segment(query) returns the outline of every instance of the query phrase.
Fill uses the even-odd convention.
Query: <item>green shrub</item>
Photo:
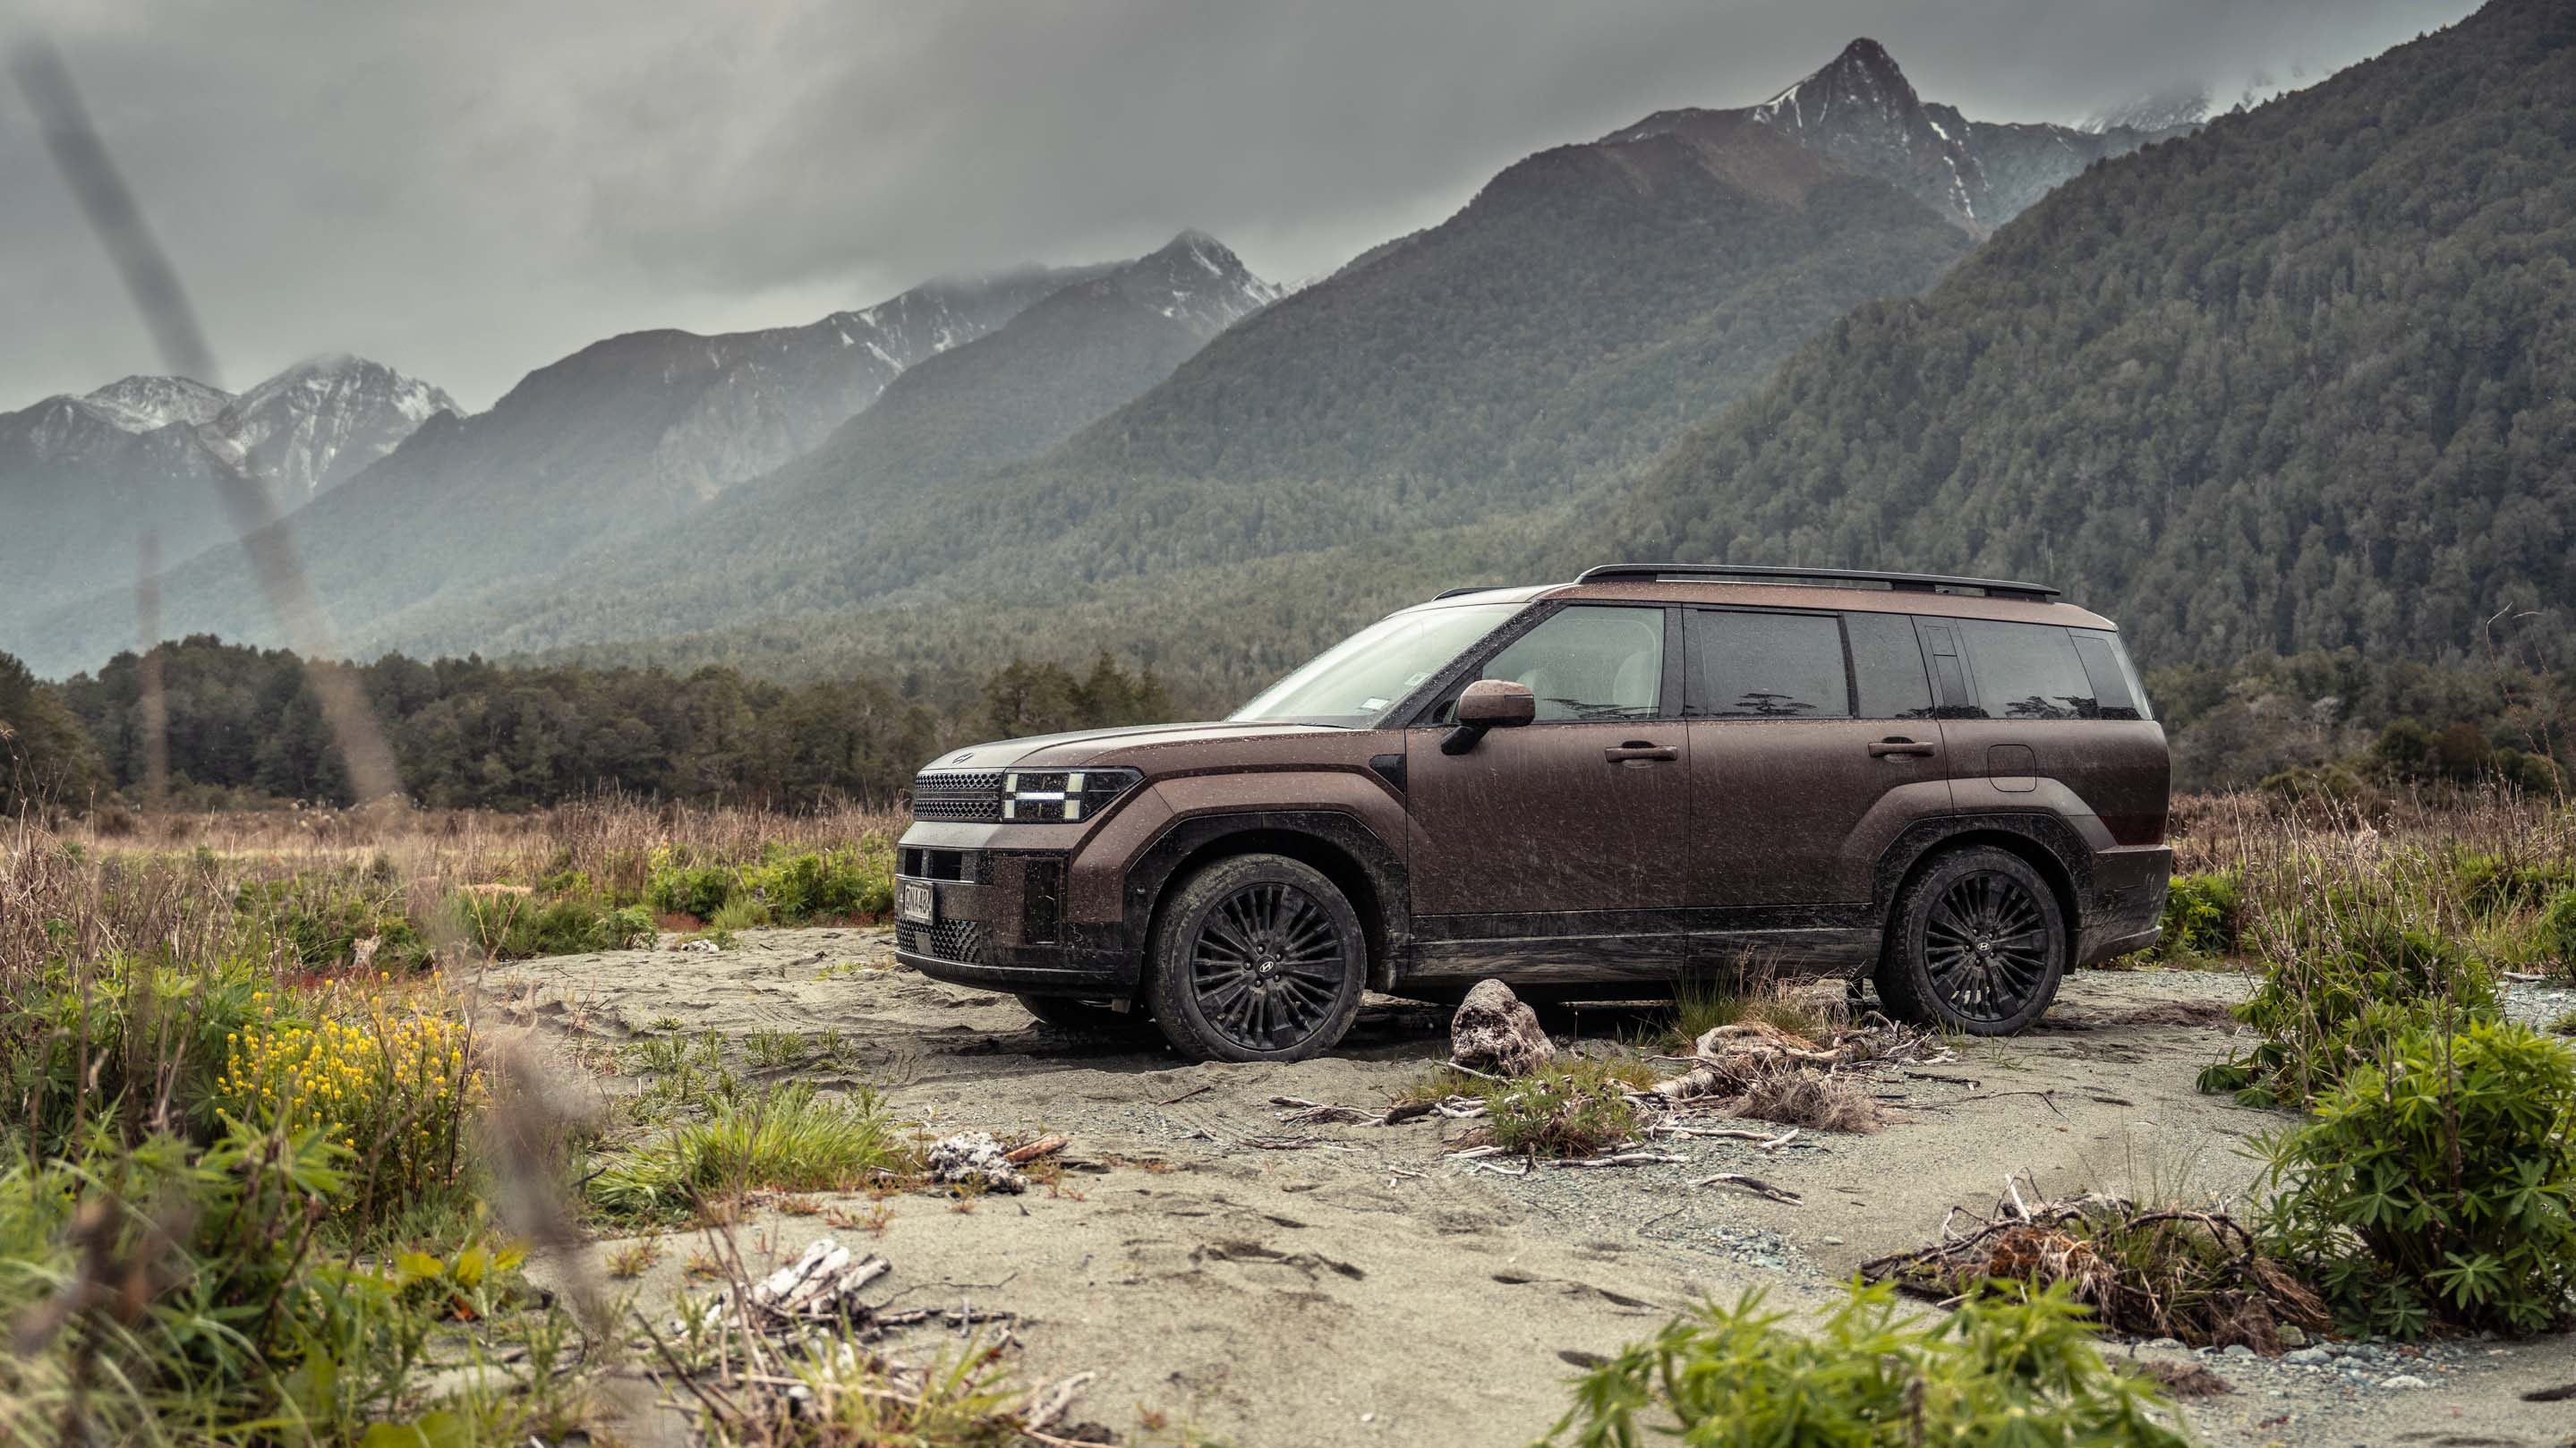
[[[2536,933],[2536,947],[2566,975],[2576,978],[2576,888],[2555,895],[2541,914]]]
[[[894,861],[892,842],[873,834],[851,847],[796,852],[772,843],[758,863],[735,866],[693,864],[676,851],[657,852],[646,887],[646,901],[658,912],[690,915],[713,924],[731,906],[730,929],[769,923],[792,925],[834,916],[883,915],[892,909]]]
[[[1783,1329],[1789,1314],[1763,1311],[1761,1293],[1747,1294],[1732,1310],[1706,1305],[1576,1380],[1573,1407],[1544,1440],[1590,1448],[1629,1448],[1669,1437],[1684,1445],[1812,1444],[1854,1448],[1908,1448],[1929,1443],[1979,1448],[2048,1444],[2133,1448],[2187,1448],[2188,1440],[2156,1419],[2161,1396],[2145,1382],[2117,1374],[2102,1359],[2083,1311],[2062,1292],[1974,1294],[1946,1319],[1899,1318],[1891,1285],[1855,1286],[1848,1300],[1825,1315],[1812,1334]]]
[[[0,1069],[15,1125],[33,1131],[40,1151],[68,1150],[77,1128],[114,1121],[128,1140],[140,1140],[149,1122],[184,1128],[201,1140],[217,1125],[211,1096],[227,1065],[229,1039],[261,1022],[306,1020],[297,998],[280,993],[268,972],[238,958],[185,969],[118,955],[78,973],[59,966],[24,982],[0,1006]]]
[[[2355,1329],[2415,1336],[2438,1324],[2532,1334],[2567,1322],[2576,1266],[2576,1051],[2519,1024],[2479,1022],[2453,1034],[2416,1032],[2397,1044],[2386,1069],[2366,1063],[2319,1103],[2313,1120],[2266,1140],[2272,1195],[2263,1231],[2270,1248],[2316,1281],[2339,1316]]]
[[[494,959],[510,959],[631,949],[651,942],[657,934],[653,917],[640,906],[613,907],[596,896],[569,896],[553,899],[510,892],[462,891],[451,897],[451,909],[462,935]]]
[[[424,969],[431,961],[431,946],[410,918],[405,900],[390,878],[349,872],[333,875],[301,874],[282,880],[246,882],[236,890],[234,909],[252,932],[287,947],[306,968],[319,970],[352,962],[360,941],[374,940],[371,965],[384,971]]]
[[[1588,1057],[1550,1063],[1531,1075],[1499,1085],[1488,1084],[1485,1140],[1516,1154],[1567,1157],[1588,1156],[1632,1138],[1641,1123],[1625,1092],[1646,1083],[1632,1078],[1631,1068]]]
[[[2170,882],[2162,918],[2162,930],[2155,953],[2158,958],[2176,960],[2234,955],[2240,948],[2242,906],[2240,881],[2233,872],[2176,875]]]
[[[106,1264],[131,1263],[156,1289],[124,1323],[103,1312],[87,1328],[60,1321],[28,1342],[6,1372],[11,1408],[50,1423],[87,1423],[68,1440],[104,1442],[356,1443],[372,1424],[399,1416],[435,1318],[402,1303],[396,1280],[346,1264],[339,1252],[309,1250],[315,1220],[341,1196],[349,1153],[316,1131],[277,1134],[237,1123],[203,1149],[165,1135],[132,1150],[42,1163],[21,1157],[0,1181],[0,1313],[29,1326],[52,1318],[43,1308],[84,1275],[83,1242]],[[87,1345],[97,1348],[97,1362],[77,1364]]]
[[[613,1153],[590,1181],[591,1201],[613,1216],[638,1217],[681,1213],[698,1201],[763,1188],[791,1191],[846,1189],[864,1185],[872,1173],[911,1171],[914,1154],[878,1095],[865,1089],[847,1098],[818,1096],[811,1086],[799,1083],[743,1096],[719,1099],[705,1119],[684,1124],[640,1145]]]
[[[690,915],[701,920],[711,919],[729,898],[736,882],[733,870],[718,866],[693,866],[657,856],[646,887],[646,901],[657,913]]]
[[[2512,861],[2493,854],[2457,850],[2448,862],[2461,903],[2473,916],[2486,917],[2539,905],[2558,893],[2576,890],[2576,865],[2558,861]]]
[[[2492,1017],[2500,1007],[2492,969],[2442,937],[2404,927],[2384,915],[2368,915],[2314,928],[2295,944],[2290,959],[2273,961],[2253,996],[2231,1009],[2236,1018],[2259,1031],[2264,1038],[2243,1056],[2205,1068],[2198,1082],[2203,1091],[2232,1091],[2249,1104],[2296,1107],[2335,1087],[2357,1066],[2382,1057],[2398,1038],[2418,1029],[2440,1029]]]

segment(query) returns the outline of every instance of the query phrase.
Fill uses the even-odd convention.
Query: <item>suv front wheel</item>
[[[1146,992],[1154,1018],[1176,1051],[1197,1060],[1292,1061],[1312,1057],[1338,1043],[1355,1018],[1366,974],[1366,943],[1358,914],[1324,874],[1294,859],[1270,854],[1246,854],[1217,861],[1190,875],[1168,898],[1153,940]]]
[[[2052,889],[2025,860],[1998,847],[1957,848],[1935,856],[1899,893],[1891,924],[1891,939],[1876,976],[1881,997],[1898,1017],[1920,1025],[1981,1036],[2013,1034],[2036,1020],[2054,999],[2067,962],[2067,940],[2062,910]]]

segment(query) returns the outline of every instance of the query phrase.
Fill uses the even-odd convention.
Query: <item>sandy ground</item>
[[[1951,1208],[1984,1216],[2013,1172],[2045,1194],[2242,1195],[2257,1175],[2244,1144],[2288,1119],[2197,1093],[2193,1075],[2225,1051],[2226,1025],[2205,1023],[2245,985],[2228,972],[2081,972],[2039,1029],[1879,1085],[1892,1124],[1872,1136],[1806,1136],[1771,1156],[1744,1142],[1682,1141],[1683,1164],[1504,1176],[1443,1159],[1458,1124],[1283,1127],[1272,1096],[1377,1107],[1447,1053],[1444,1012],[1373,998],[1345,1046],[1325,1059],[1284,1066],[1183,1065],[1149,1032],[1099,1040],[1039,1027],[1007,996],[945,986],[895,968],[881,930],[752,931],[717,955],[664,950],[553,958],[493,969],[484,984],[505,1013],[551,1044],[586,1091],[633,1091],[614,1047],[641,1034],[790,1032],[839,1044],[830,1065],[748,1074],[889,1087],[896,1110],[932,1131],[1063,1132],[1074,1139],[1062,1191],[983,1199],[967,1213],[930,1194],[897,1197],[882,1234],[832,1226],[826,1216],[754,1212],[736,1233],[755,1265],[830,1234],[893,1260],[883,1291],[906,1305],[965,1302],[1019,1313],[1026,1376],[1099,1371],[1075,1415],[1133,1436],[1158,1421],[1234,1444],[1527,1444],[1564,1411],[1569,1364],[1643,1337],[1691,1302],[1765,1289],[1777,1307],[1821,1305],[1862,1260],[1926,1242]],[[2553,1341],[2371,1349],[2307,1365],[2205,1357],[2235,1391],[2188,1405],[2192,1429],[2213,1444],[2555,1445],[2576,1442],[2576,1401],[2525,1403],[2524,1392],[2576,1382],[2576,1344]],[[1546,1016],[1560,1041],[1640,1032],[1637,1011],[1598,1007]],[[668,1300],[697,1241],[683,1233],[636,1285],[646,1303]],[[1689,1182],[1723,1171],[1751,1173],[1801,1196],[1796,1206]],[[630,1438],[677,1442],[675,1418],[643,1412]],[[2146,1345],[2121,1345],[2142,1358],[2188,1356]],[[858,1216],[864,1201],[826,1199]]]

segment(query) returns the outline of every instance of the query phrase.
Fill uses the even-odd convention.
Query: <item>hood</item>
[[[1216,742],[1312,735],[1345,735],[1352,731],[1328,726],[1259,721],[1237,722],[1219,721],[1105,728],[980,743],[943,754],[924,767],[928,770],[982,770],[1029,766],[1061,768],[1092,764],[1123,763],[1150,769],[1149,756],[1158,749]]]

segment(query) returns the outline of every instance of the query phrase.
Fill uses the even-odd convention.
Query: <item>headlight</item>
[[[1141,775],[1133,769],[1111,768],[1062,771],[1006,771],[1002,777],[1001,818],[1008,822],[1074,822],[1093,817],[1113,799],[1139,782]]]

